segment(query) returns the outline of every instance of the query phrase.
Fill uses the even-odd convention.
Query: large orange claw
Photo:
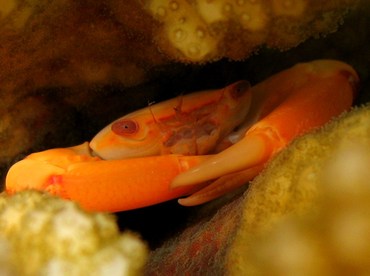
[[[128,210],[156,204],[196,191],[200,187],[187,187],[174,190],[170,188],[170,183],[175,176],[206,159],[206,156],[191,156],[167,155],[151,157],[120,160],[102,160],[96,157],[92,157],[89,152],[88,143],[76,147],[64,149],[53,149],[29,155],[28,157],[12,166],[8,173],[6,181],[6,192],[12,193],[26,189],[35,189],[48,192],[54,195],[73,200],[81,204],[85,209],[95,211],[107,211],[111,212]]]

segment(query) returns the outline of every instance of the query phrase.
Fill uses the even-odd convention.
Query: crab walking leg
[[[195,192],[200,187],[189,187],[173,190],[169,187],[172,180],[176,175],[205,160],[207,156],[189,156],[169,155],[141,158],[108,161],[89,156],[87,152],[87,144],[71,149],[54,149],[43,152],[32,154],[25,159],[17,163],[9,170],[6,181],[6,192],[11,193],[26,189],[35,189],[48,192],[61,197],[75,201],[88,210],[97,211],[107,211],[111,212],[128,210],[152,205]],[[86,150],[80,151],[83,146]]]
[[[276,89],[279,93],[280,102],[267,101],[267,105],[274,107],[269,114],[262,118],[249,129],[242,140],[218,154],[211,157],[203,163],[176,177],[172,183],[173,188],[193,185],[218,178],[222,176],[263,165],[267,161],[296,137],[324,124],[329,121],[332,117],[340,115],[343,111],[349,109],[352,104],[358,81],[358,77],[355,71],[348,65],[339,61],[325,60],[320,60],[309,63],[297,65],[252,88],[252,93],[262,92],[267,95],[266,90],[273,94]],[[196,195],[197,199],[188,204],[183,200],[186,205],[192,205],[199,204],[212,199],[221,194],[223,183],[218,182],[218,187],[214,187],[214,195],[207,187],[203,194],[201,189]],[[297,85],[291,85],[290,91],[283,90],[279,92],[279,83],[287,83],[289,75],[295,77],[301,75],[300,79],[290,80]],[[254,177],[253,173],[247,173],[245,179],[239,179],[231,185],[235,187],[242,185]],[[260,103],[261,114],[266,112],[266,106]],[[230,189],[226,184],[225,193]],[[251,95],[258,98],[258,94]],[[272,96],[276,98],[277,94]]]
[[[264,165],[259,165],[246,170],[222,176],[208,185],[196,192],[185,198],[178,199],[179,204],[186,206],[193,206],[201,204],[212,200],[220,197],[225,194],[233,191],[246,183],[246,179],[251,179],[262,171]]]

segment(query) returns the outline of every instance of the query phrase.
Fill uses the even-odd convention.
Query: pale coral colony
[[[148,1],[147,9],[156,19],[162,23],[163,31],[159,34],[162,36],[162,43],[169,43],[183,55],[183,59],[193,61],[200,61],[208,59],[217,53],[223,39],[226,34],[226,30],[230,31],[228,25],[232,24],[234,29],[240,29],[235,32],[248,32],[248,39],[257,44],[266,42],[266,37],[273,27],[271,23],[272,19],[283,17],[288,18],[293,21],[299,19],[312,8],[308,6],[307,0],[238,0],[231,1],[219,0],[200,0],[192,1],[176,0],[172,1],[158,0]]]

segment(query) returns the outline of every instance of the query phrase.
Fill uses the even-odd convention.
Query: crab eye
[[[245,94],[250,88],[251,87],[249,82],[247,81],[242,81],[244,80],[240,81],[239,81],[231,85],[232,88],[231,95],[234,99],[238,99],[243,96],[245,95]]]
[[[132,120],[124,119],[126,120],[121,120],[116,122],[112,124],[111,129],[114,133],[121,136],[130,135],[137,133],[139,129],[139,126],[136,121]]]

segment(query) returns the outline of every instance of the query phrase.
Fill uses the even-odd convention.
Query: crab
[[[6,178],[6,192],[10,194],[27,189],[37,189],[68,199],[76,201],[88,210],[114,212],[144,207],[177,198],[180,204],[187,206],[197,205],[210,201],[238,188],[247,183],[260,173],[268,161],[297,137],[323,125],[350,108],[353,103],[359,78],[355,70],[348,64],[335,60],[317,60],[298,64],[275,75],[252,87],[245,81],[239,81],[221,89],[197,92],[146,107],[116,120],[99,132],[91,141],[74,147],[53,149],[31,154],[11,167]]]

